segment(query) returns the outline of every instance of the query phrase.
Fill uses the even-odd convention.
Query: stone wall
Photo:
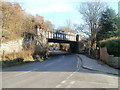
[[[107,48],[105,47],[101,48],[100,49],[100,59],[109,65],[115,68],[120,68],[120,57],[114,57],[114,55],[109,55],[107,51]]]
[[[105,47],[101,48],[100,49],[100,59],[105,62],[106,62],[107,59],[109,55],[107,51],[107,48]]]
[[[109,55],[106,61],[107,64],[115,68],[120,68],[120,57],[114,57],[113,55]]]
[[[35,53],[40,52],[40,53],[44,52],[45,49],[47,45],[47,40],[43,33],[42,34],[42,30],[38,29],[37,34],[38,35],[34,36],[34,40],[32,40],[32,36],[28,38],[27,36],[26,38],[24,37],[23,39],[19,39],[15,41],[11,41],[4,43],[3,42],[0,46],[0,55],[1,57],[4,53],[4,55],[14,53],[20,52],[23,48],[23,45],[26,46],[24,45],[28,46],[32,43],[30,42],[33,41],[35,45],[33,48],[34,52],[37,52]]]
[[[22,50],[22,43],[23,39],[19,39],[19,40],[7,42],[6,43],[2,43],[0,47],[0,56],[4,55],[3,54],[4,51],[4,54],[9,54],[14,52],[18,52]]]

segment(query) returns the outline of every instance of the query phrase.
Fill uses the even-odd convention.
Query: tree
[[[2,2],[2,7],[3,21],[3,28],[6,29],[16,30],[20,30],[22,26],[21,26],[23,21],[22,21],[21,17],[22,19],[22,15],[23,11],[21,7],[18,3],[13,3],[13,4],[9,2]]]
[[[48,21],[46,21],[43,23],[45,27],[45,30],[52,31],[54,26],[53,25],[50,21],[46,20]]]
[[[107,31],[113,31],[117,30],[116,20],[117,16],[114,10],[110,8],[106,9],[102,14],[102,16],[100,20],[100,24],[102,25],[101,29]]]
[[[117,24],[118,29],[120,30],[120,17],[118,17]]]
[[[43,16],[39,16],[39,15],[34,16],[25,12],[25,10],[23,10],[19,3],[14,3],[8,2],[2,1],[4,2],[0,2],[0,10],[2,13],[2,17],[1,15],[0,19],[3,19],[0,22],[1,24],[2,22],[2,28],[3,30],[2,31],[4,32],[0,32],[1,33],[2,33],[2,37],[4,37],[1,39],[6,39],[4,40],[8,39],[8,41],[12,39],[18,38],[22,38],[20,37],[24,36],[25,33],[29,33],[34,34],[36,33],[35,26],[39,25],[42,30],[49,30],[53,29],[53,24],[49,21],[45,21]]]
[[[23,16],[23,22],[24,20],[22,27],[22,31],[21,32],[35,33],[34,32],[34,27],[36,23],[34,16],[30,15],[31,14],[24,13]]]
[[[116,14],[114,10],[110,8],[107,8],[106,10],[102,12],[102,15],[100,21],[100,28],[101,26],[100,30],[97,35],[97,39],[100,40],[106,39],[112,37],[117,36],[117,21],[118,19]]]
[[[103,2],[97,1],[93,1],[89,2],[82,2],[79,7],[78,11],[80,12],[80,15],[81,13],[86,24],[87,25],[89,26],[90,33],[89,37],[90,37],[91,44],[90,42],[91,48],[93,48],[93,44],[94,44],[96,37],[95,39],[96,35],[97,31],[98,31],[99,25],[99,21],[101,16],[101,12],[104,10],[105,4]]]
[[[62,27],[58,27],[58,30],[62,30],[68,32],[73,32],[73,30],[72,30],[66,26],[60,26]]]
[[[45,28],[44,21],[45,21],[43,16],[36,15],[35,20],[37,25],[39,25],[41,29],[45,30]]]
[[[118,34],[120,37],[120,17],[118,16],[117,22]]]
[[[73,27],[72,22],[69,18],[67,21],[66,19],[66,27],[68,30],[68,31],[72,32],[72,25]]]
[[[84,24],[74,24],[74,29],[73,29],[75,33],[79,33],[84,34],[88,36],[90,35],[90,30],[88,30],[86,25]]]
[[[70,19],[68,19],[67,21],[66,19],[65,26],[58,27],[59,30],[61,30],[72,33],[74,32],[73,29],[73,25]]]

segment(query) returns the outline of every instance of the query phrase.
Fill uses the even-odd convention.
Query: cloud
[[[26,3],[30,2],[34,3],[35,2],[39,3],[50,2],[57,2],[61,1],[64,2],[64,0],[6,0],[4,1],[16,2],[28,2]],[[65,0],[68,1],[74,1],[72,0]]]
[[[11,2],[16,2],[21,3],[19,4],[23,7],[22,8],[26,10],[26,12],[33,14],[31,15],[35,15],[37,14],[41,15],[45,17],[45,19],[52,21],[57,27],[59,26],[63,26],[65,21],[65,20],[69,19],[73,21],[72,22],[76,24],[81,24],[85,22],[81,19],[82,17],[77,10],[77,5],[79,5],[79,2],[91,1],[93,0],[5,0]],[[111,4],[112,7],[116,7],[114,6],[116,5],[117,8],[117,3],[116,2],[120,1],[118,0],[99,0],[102,1],[109,3],[107,2],[114,2],[116,3],[115,5],[112,3]]]
[[[34,14],[40,14],[54,12],[72,12],[76,10],[72,7],[71,7],[69,3],[58,1],[60,2],[55,1],[53,2],[47,3],[49,2],[44,3],[42,2],[38,4],[36,2],[32,3],[29,2],[29,7],[25,7],[25,9],[26,11],[31,13]]]
[[[71,8],[69,4],[61,2],[55,2],[57,3],[53,3],[50,7],[48,7],[46,11],[50,12],[48,11],[52,12],[51,11],[55,12],[59,11],[59,12],[72,11],[75,9]]]
[[[91,1],[93,0],[5,0],[8,1],[13,2],[26,3],[26,6],[28,4],[32,6],[28,8],[25,8],[27,11],[33,14],[34,13],[41,13],[56,12],[68,12],[76,10],[68,4],[74,2],[80,2]],[[113,0],[106,0],[106,2],[110,2]],[[117,1],[119,0],[115,0],[113,2]],[[100,0],[102,1],[104,0]]]
[[[43,2],[41,3],[46,2],[59,2],[59,1],[63,2],[67,1],[65,2],[83,2],[90,1],[94,1],[94,0],[6,0],[6,1],[17,2],[33,2],[31,3],[35,2],[39,3]],[[118,2],[120,0],[101,0],[100,1],[111,2]],[[100,0],[95,0],[96,1],[98,1]]]
[[[73,12],[77,10],[73,7],[71,7],[70,3],[75,2],[80,2],[89,1],[93,1],[91,0],[7,0],[5,1],[17,2],[21,3],[25,3],[26,4],[22,7],[28,12],[34,14],[39,14],[48,13],[53,12],[51,13],[56,12]],[[111,0],[107,0],[104,2],[115,2],[120,0],[113,0],[115,1]],[[29,7],[26,7],[26,5],[29,5]],[[104,0],[99,0],[101,1],[102,1]],[[94,0],[97,1],[98,1],[98,0]]]

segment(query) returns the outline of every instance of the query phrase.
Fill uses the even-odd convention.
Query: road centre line
[[[16,76],[14,77],[18,76],[31,72],[33,71],[26,71],[28,72],[23,72],[13,76]]]
[[[65,80],[60,83],[65,83],[67,81]]]
[[[55,87],[58,88],[61,86],[61,85],[60,84]]]
[[[61,85],[65,83],[66,81],[67,83],[67,80],[75,74],[79,69],[77,69],[77,70],[73,72],[64,80],[60,82],[61,83],[57,85],[56,88],[60,88],[58,87],[63,86]],[[76,83],[74,82],[76,81],[72,82],[69,83],[73,84]],[[69,84],[68,87],[70,87]]]
[[[29,70],[30,71],[20,73],[16,75],[14,75],[15,77],[18,76],[25,74],[26,74],[35,70],[40,70],[37,68],[33,68],[35,69]]]
[[[7,79],[12,77],[13,76],[5,77],[2,75],[2,79]]]
[[[75,82],[76,81],[71,81],[70,84],[74,84]]]

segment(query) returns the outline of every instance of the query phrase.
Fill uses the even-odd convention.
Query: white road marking
[[[67,81],[65,80],[60,83],[65,83]]]
[[[14,75],[15,77],[18,76],[31,72],[33,71],[28,71],[26,72],[20,73],[16,75]]]
[[[74,84],[75,82],[76,81],[71,81],[70,84]]]
[[[73,73],[69,76],[73,76],[75,74]]]
[[[24,72],[14,75],[15,76],[13,77],[19,76],[33,71],[36,70],[40,70],[36,68],[34,68],[34,69],[30,71]],[[9,76],[11,77],[3,77],[3,79],[5,79],[12,78],[13,76]]]
[[[61,86],[61,85],[60,84],[55,87],[58,88]]]
[[[73,76],[74,72],[73,73],[69,75],[66,79],[68,79]]]
[[[7,77],[2,76],[2,79],[7,79],[12,77],[13,76]]]
[[[74,75],[78,70],[78,69],[75,71],[71,73],[73,74],[71,74],[64,80],[60,82],[61,83],[57,85],[56,88],[58,88],[62,86],[62,84],[66,83],[68,79]],[[70,81],[70,84],[74,84],[75,82],[76,81],[72,81],[71,83]],[[70,88],[72,86],[69,85],[65,88]]]
[[[65,78],[67,79],[71,78],[69,77]]]

